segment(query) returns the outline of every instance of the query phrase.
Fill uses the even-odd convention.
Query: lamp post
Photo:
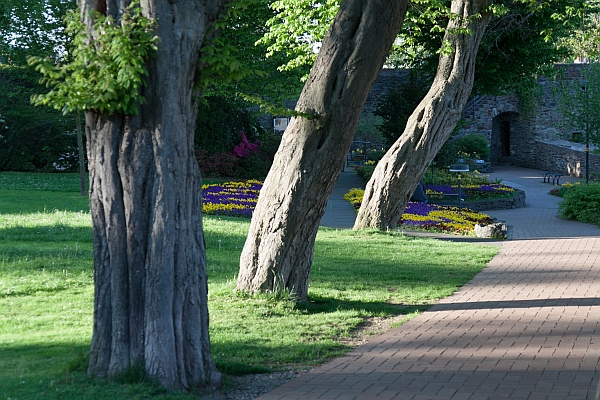
[[[450,172],[454,172],[458,173],[458,188],[459,214],[462,210],[462,201],[461,180],[461,172],[469,172],[469,165],[467,164],[452,164],[450,167]]]

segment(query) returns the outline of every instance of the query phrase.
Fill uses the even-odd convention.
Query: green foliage
[[[355,140],[360,141],[373,143],[380,144],[384,142],[383,138],[380,131],[379,132],[378,126],[382,124],[383,121],[381,117],[378,117],[371,114],[361,115],[357,128],[355,135]]]
[[[316,51],[335,17],[340,5],[340,0],[328,0],[318,3],[313,0],[281,0],[273,2],[272,7],[276,13],[267,23],[269,30],[258,43],[268,45],[268,55],[272,56],[279,53],[284,53],[291,59],[280,67],[281,70],[290,71],[303,66],[311,66],[316,58]],[[388,60],[388,65],[399,67],[414,67],[433,60],[432,64],[436,64],[438,54],[447,49],[442,41],[448,19],[460,17],[451,14],[448,2],[441,0],[416,0],[409,3],[408,11],[396,42]]]
[[[570,186],[563,194],[563,199],[559,204],[559,214],[562,218],[600,225],[600,184],[596,183],[588,183],[590,184],[574,185]]]
[[[236,93],[247,101],[260,106],[268,112],[283,116],[285,112],[277,111],[271,112],[269,108],[286,110],[285,105],[286,100],[297,98],[302,87],[301,77],[308,72],[308,66],[290,71],[281,71],[277,68],[290,59],[282,52],[267,55],[267,46],[258,42],[267,31],[266,22],[273,17],[273,12],[269,6],[271,0],[238,0],[229,4],[228,13],[222,15],[216,28],[219,35],[203,46],[202,60],[208,63],[202,70],[200,81],[201,86],[206,88],[204,92],[206,96],[230,96]]]
[[[205,98],[206,101],[199,104],[194,144],[196,149],[202,149],[206,151],[208,155],[232,150],[240,141],[240,133],[244,132],[250,142],[254,142],[262,133],[262,129],[255,115],[250,109],[250,104],[238,98],[221,96],[210,96]]]
[[[81,110],[94,110],[104,113],[122,113],[126,115],[134,115],[138,113],[137,104],[145,102],[138,90],[145,84],[143,76],[148,74],[145,68],[145,59],[151,56],[156,49],[158,38],[151,33],[157,23],[143,16],[138,2],[133,1],[123,14],[118,23],[109,16],[104,16],[98,13],[91,13],[94,21],[92,29],[95,34],[92,38],[88,37],[86,28],[76,11],[69,12],[65,18],[67,34],[73,36],[70,59],[57,64],[50,58],[30,57],[28,63],[43,75],[41,82],[51,89],[48,93],[32,96],[32,102],[36,105],[46,105],[62,110],[64,114]]]
[[[555,89],[555,96],[557,103],[557,108],[561,113],[563,118],[558,122],[560,128],[564,134],[569,135],[574,131],[578,130],[584,133],[584,142],[588,144],[593,144],[600,145],[600,101],[600,63],[595,62],[581,66],[581,79],[568,79],[564,77],[558,79]]]
[[[252,153],[246,157],[237,160],[236,169],[233,176],[240,179],[264,179],[267,175],[271,167],[276,152],[280,143],[280,138],[279,136],[269,132],[264,132],[260,137],[259,142],[259,148],[257,152]]]
[[[268,173],[280,142],[280,137],[274,133],[263,131],[255,143],[258,147],[257,151],[252,151],[248,154],[241,157],[235,155],[233,151],[227,151],[215,153],[209,155],[204,149],[197,149],[195,154],[203,176],[241,179],[264,179]]]
[[[360,167],[355,167],[355,171],[359,177],[360,177],[366,182],[368,182],[371,178],[377,165],[374,164],[366,164],[368,165],[358,166]]]
[[[220,96],[209,96],[199,107],[195,139],[196,157],[199,163],[203,176],[248,179],[261,179],[265,177],[272,163],[274,155],[279,145],[280,138],[271,132],[263,130],[249,104],[240,99]],[[240,143],[242,131],[250,143],[258,143],[258,151],[241,158],[234,156],[231,151]]]
[[[574,4],[566,8],[565,12],[560,14],[558,13],[552,15],[553,19],[559,21],[564,25],[569,25],[572,27],[570,35],[560,38],[559,44],[563,47],[569,50],[571,56],[580,60],[590,59],[598,61],[600,54],[600,1],[596,0],[588,0],[584,2],[574,2]]]
[[[489,23],[478,51],[473,93],[499,94],[509,91],[520,91],[520,99],[530,99],[535,87],[537,76],[546,75],[556,62],[563,61],[567,54],[567,49],[556,45],[560,38],[569,36],[574,26],[572,20],[564,24],[552,18],[552,15],[564,15],[568,8],[581,3],[585,0],[553,0],[544,2],[524,0],[503,0],[498,3],[506,7],[507,12],[501,15],[495,15]]]
[[[54,55],[64,50],[68,39],[65,34],[62,19],[68,9],[76,8],[76,0],[1,0],[0,5],[0,63],[4,62],[10,66],[21,67],[26,65],[27,56],[39,56],[44,57]]]
[[[489,159],[490,151],[488,140],[483,135],[477,134],[470,134],[459,138],[451,138],[445,142],[435,158],[436,165],[437,167],[446,168],[455,163],[458,163],[461,158],[464,162],[471,160],[480,159],[487,160]]]
[[[39,109],[31,105],[29,98],[38,88],[36,74],[25,67],[0,65],[0,131],[0,171],[58,171],[56,167],[60,169],[67,167],[67,171],[76,169],[78,161],[76,148],[77,144],[76,137],[74,133],[75,123],[73,116],[64,116],[60,113],[48,108]]]
[[[257,44],[267,45],[267,56],[273,56],[279,53],[283,53],[290,57],[289,61],[278,68],[283,71],[288,71],[305,66],[311,66],[316,58],[315,49],[324,37],[338,11],[340,0],[327,0],[316,7],[314,0],[279,0],[272,3],[271,7],[277,14],[267,21],[268,30]]]
[[[435,168],[432,176],[430,168],[423,177],[424,183],[429,184],[444,185],[457,186],[458,182],[458,174],[451,172],[445,168]],[[461,183],[465,188],[468,186],[473,186],[488,185],[492,183],[500,183],[500,181],[496,181],[494,182],[490,181],[489,176],[481,174],[477,171],[466,173],[461,173]]]
[[[382,123],[377,126],[385,140],[387,144],[391,145],[402,135],[409,117],[427,93],[431,84],[431,77],[413,69],[409,71],[406,77],[397,78],[386,93],[378,100],[373,114],[382,118]]]
[[[454,141],[459,151],[464,155],[471,159],[479,159],[488,160],[490,155],[490,150],[488,141],[483,135],[479,134],[470,134],[459,138]]]
[[[228,83],[232,81],[238,81],[250,75],[255,75],[262,78],[268,76],[263,70],[257,69],[253,69],[243,65],[239,60],[239,55],[238,44],[227,40],[227,36],[219,34],[223,31],[225,31],[231,26],[235,26],[239,29],[240,26],[236,24],[242,20],[249,7],[260,2],[256,0],[234,0],[229,2],[226,12],[220,15],[211,30],[206,36],[210,38],[204,45],[201,50],[201,55],[200,62],[203,66],[198,82],[200,88],[205,89],[216,82],[220,81],[224,81]]]

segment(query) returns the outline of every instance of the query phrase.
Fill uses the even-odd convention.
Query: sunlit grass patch
[[[219,370],[229,374],[239,374],[310,368],[347,352],[349,347],[346,342],[369,317],[392,318],[396,321],[412,318],[471,279],[497,252],[498,248],[407,237],[397,232],[336,230],[321,228],[317,235],[307,303],[298,304],[293,301],[293,294],[285,291],[263,294],[247,294],[234,291],[240,256],[250,224],[248,219],[217,215],[204,217],[203,224],[207,255],[211,351]],[[28,209],[23,205],[17,214],[0,213],[0,374],[0,393],[7,398],[20,399],[196,399],[196,394],[169,393],[150,383],[124,383],[91,379],[86,374],[86,361],[93,324],[93,266],[91,218],[89,210],[38,211],[47,193],[54,193],[57,205],[71,193],[39,191],[38,204],[32,199]],[[0,209],[8,207],[0,197]]]
[[[30,173],[8,172],[0,172],[0,190],[40,191],[79,192],[80,188],[79,174],[71,173]],[[86,188],[89,183],[86,178]]]

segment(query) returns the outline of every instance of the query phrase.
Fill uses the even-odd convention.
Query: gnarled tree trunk
[[[158,20],[157,35],[161,38],[156,57],[147,61],[148,76],[143,94],[147,103],[139,107],[139,116],[108,115],[86,111],[86,130],[90,177],[90,202],[93,222],[95,299],[93,332],[88,374],[101,377],[117,376],[132,367],[144,368],[147,374],[169,389],[178,390],[220,383],[220,376],[210,355],[208,324],[206,264],[201,212],[201,176],[194,154],[193,143],[197,106],[193,96],[200,51],[206,32],[218,15],[225,0],[184,1],[141,0],[144,15]],[[94,1],[79,0],[79,5],[84,14],[90,7],[118,19],[130,0]]]
[[[449,21],[445,37],[452,45],[454,52],[448,56],[441,56],[436,76],[430,90],[409,118],[404,132],[379,162],[367,186],[354,228],[359,229],[370,227],[382,230],[391,229],[396,227],[411,195],[430,163],[452,132],[460,118],[464,106],[468,99],[473,85],[475,62],[478,48],[491,14],[486,9],[492,0],[452,0],[451,11],[462,19]],[[455,29],[467,26],[472,34],[458,34]],[[481,17],[474,17],[477,13],[482,13]]]
[[[360,113],[370,89],[380,70],[405,16],[407,0],[348,0],[343,2],[330,30],[323,41],[322,47],[299,99],[296,111],[315,114],[315,119],[293,118],[283,137],[272,167],[266,179],[253,215],[249,233],[241,257],[237,288],[251,292],[284,289],[292,291],[301,301],[306,299],[316,233],[328,199],[341,170],[354,135]]]

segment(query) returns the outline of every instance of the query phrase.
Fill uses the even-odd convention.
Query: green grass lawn
[[[343,354],[349,350],[345,342],[368,317],[396,318],[416,316],[437,300],[449,295],[479,272],[496,253],[498,248],[407,237],[393,232],[383,233],[371,231],[358,232],[321,229],[317,237],[308,304],[295,304],[282,293],[267,295],[248,295],[234,291],[240,253],[249,227],[249,220],[224,217],[205,217],[209,288],[210,329],[212,354],[219,369],[229,375],[306,368]],[[93,312],[93,269],[91,221],[86,199],[78,196],[78,175],[58,174],[47,175],[0,173],[0,399],[166,399],[193,399],[193,395],[169,394],[153,384],[129,380],[107,382],[88,378],[85,373],[86,356],[91,336]]]

